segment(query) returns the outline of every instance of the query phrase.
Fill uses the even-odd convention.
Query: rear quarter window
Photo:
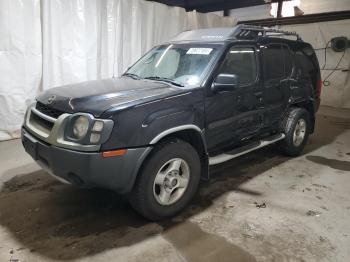
[[[308,56],[304,53],[301,51],[297,51],[295,52],[296,64],[297,66],[301,72],[302,76],[307,77],[313,77],[311,76],[317,74],[318,69],[317,68],[314,64],[312,60],[312,56]]]
[[[295,52],[296,72],[296,77],[312,85],[314,89],[317,89],[318,82],[321,79],[319,66],[317,58],[313,50],[306,52],[303,51],[305,50],[299,50]]]

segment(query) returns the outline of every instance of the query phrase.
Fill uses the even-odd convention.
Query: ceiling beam
[[[277,18],[278,18],[282,17],[282,13],[283,1],[278,1],[277,12]]]
[[[238,24],[244,24],[264,26],[288,25],[297,24],[303,24],[321,22],[332,21],[339,20],[350,19],[350,11],[340,11],[336,12],[331,12],[315,14],[306,15],[290,17],[273,18],[254,20],[243,21],[239,21]]]
[[[203,4],[193,5],[189,4],[190,10],[196,10],[199,12],[206,12],[221,11],[226,9],[231,10],[229,9],[234,9],[248,7],[262,5],[268,4],[273,2],[277,2],[280,0],[271,0],[270,2],[266,2],[263,0],[227,0],[223,1],[207,1],[211,3]],[[288,0],[281,0],[284,1],[290,1]]]
[[[177,6],[182,7],[186,9],[186,11],[191,11],[195,10],[199,12],[208,12],[221,11],[240,8],[253,6],[262,5],[274,2],[285,1],[291,1],[289,0],[233,0],[146,0],[149,1],[153,1],[165,4],[171,6]]]

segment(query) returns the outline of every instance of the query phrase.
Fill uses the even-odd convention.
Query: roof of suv
[[[236,27],[232,27],[230,28],[216,28],[202,29],[186,31],[181,33],[171,40],[171,42],[188,41],[224,41],[233,37]]]
[[[258,26],[244,25],[238,25],[233,27],[229,27],[202,29],[187,31],[181,33],[171,40],[170,42],[194,41],[199,42],[220,42],[228,40],[239,39],[247,39],[251,40],[255,39],[259,36],[264,37],[295,36],[297,41],[302,41],[300,37],[297,33],[293,32],[284,31],[271,28],[262,27]]]

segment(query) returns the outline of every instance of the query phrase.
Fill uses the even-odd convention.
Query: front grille
[[[35,125],[38,129],[46,133],[50,133],[50,132],[53,127],[54,123],[51,122],[44,119],[37,115],[33,113],[30,116],[30,122]]]
[[[57,119],[58,117],[64,113],[64,112],[61,111],[50,107],[40,102],[37,102],[36,105],[36,109],[42,113],[49,116]]]

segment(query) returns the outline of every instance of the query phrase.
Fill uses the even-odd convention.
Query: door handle
[[[256,98],[257,98],[259,102],[262,102],[263,100],[263,91],[258,91],[260,92],[255,92],[254,94]]]

